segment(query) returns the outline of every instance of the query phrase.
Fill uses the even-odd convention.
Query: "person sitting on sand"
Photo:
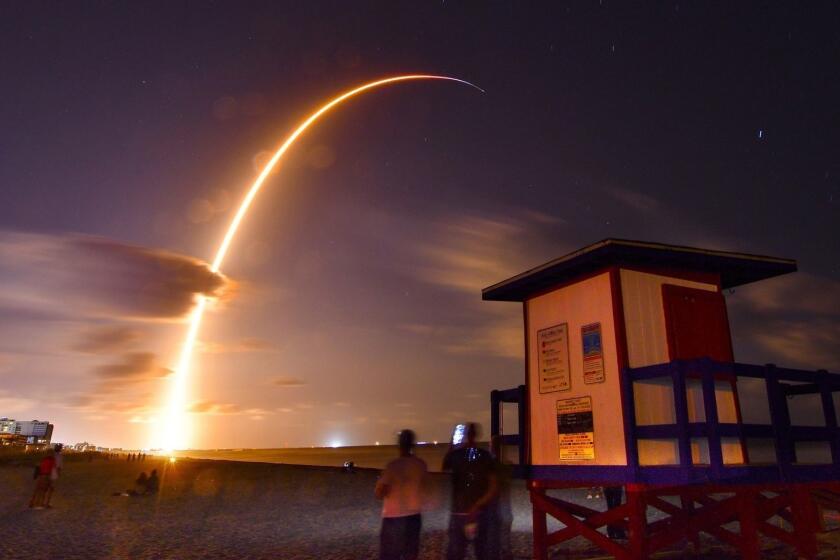
[[[156,468],[151,473],[146,482],[146,494],[155,494],[159,491],[160,482]]]
[[[135,482],[135,487],[133,490],[129,490],[129,495],[145,495],[148,491],[148,477],[145,472],[141,472]]]
[[[35,489],[29,504],[29,508],[38,509],[42,509],[45,507],[44,502],[46,496],[51,487],[51,475],[56,464],[54,456],[54,451],[50,450],[48,454],[41,460],[37,469],[37,473]]]
[[[399,432],[398,441],[400,457],[393,460],[386,466],[375,487],[375,496],[383,500],[380,555],[380,560],[413,560],[418,559],[421,527],[422,523],[421,514],[423,499],[423,492],[427,476],[427,464],[412,454],[415,441],[415,433],[411,430],[406,429]]]

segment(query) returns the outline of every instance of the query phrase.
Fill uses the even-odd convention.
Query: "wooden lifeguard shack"
[[[840,376],[822,371],[805,371],[735,363],[723,290],[797,271],[794,260],[609,238],[484,289],[483,300],[522,302],[525,333],[525,384],[491,394],[491,433],[499,444],[519,447],[518,473],[528,479],[534,511],[534,558],[545,559],[550,546],[581,535],[618,558],[640,558],[684,539],[696,542],[701,531],[737,547],[744,558],[759,558],[759,532],[795,546],[802,557],[816,555],[815,533],[820,529],[819,505],[832,507],[840,478],[840,433],[833,395],[840,391]],[[606,486],[612,499],[604,511],[552,497],[551,489]],[[502,434],[501,408],[504,402],[519,405],[519,433]],[[612,539],[598,530],[605,526],[630,535],[627,541]],[[558,519],[565,527],[548,534],[547,515]],[[649,521],[649,509],[658,510],[659,520]],[[740,529],[736,532],[726,525],[738,520]]]

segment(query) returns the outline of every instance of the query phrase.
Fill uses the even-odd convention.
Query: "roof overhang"
[[[654,268],[719,274],[722,288],[730,288],[797,271],[796,260],[765,256],[619,239],[606,239],[527,271],[482,290],[482,299],[490,301],[522,301],[551,288],[612,266]]]

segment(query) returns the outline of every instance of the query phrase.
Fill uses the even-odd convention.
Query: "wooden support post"
[[[683,511],[683,519],[687,519],[689,520],[694,516],[695,510],[695,506],[693,498],[685,493],[680,493],[680,499],[681,507]],[[683,521],[686,526],[686,537],[691,543],[695,552],[699,551],[700,544],[699,539],[699,531],[691,527],[687,521]]]
[[[527,465],[529,462],[529,418],[527,405],[528,401],[527,389],[525,385],[520,385],[518,388],[518,420],[519,442],[518,452],[519,454],[519,465]]]
[[[785,395],[781,389],[774,364],[766,364],[765,369],[765,381],[775,439],[777,462],[783,478],[789,481],[791,466],[795,461],[795,450],[790,431],[790,417]]]
[[[532,499],[533,546],[533,554],[534,560],[548,560],[547,529],[547,513]],[[546,489],[531,487],[530,492],[532,497],[536,495],[545,495]]]
[[[756,496],[754,491],[750,490],[742,490],[738,492],[738,499],[739,505],[738,517],[740,528],[740,554],[742,559],[747,560],[760,560],[760,550],[758,536],[758,514],[756,506]]]
[[[644,489],[644,485],[634,484],[627,484],[625,488],[626,501],[628,510],[629,546],[631,556],[634,560],[647,558],[647,549],[646,544],[647,536],[646,531],[647,523],[646,514],[647,506],[645,502]]]
[[[672,364],[672,378],[676,424],[678,428],[678,448],[679,462],[682,469],[687,472],[690,468],[692,464],[691,447],[691,440],[688,431],[688,416],[685,371],[685,365],[680,361],[674,361]]]
[[[498,390],[491,390],[491,441],[493,437],[502,434],[501,429],[502,421],[501,415],[502,413],[500,403],[501,399]]]
[[[828,379],[828,374],[826,370],[818,370],[817,373],[819,375],[818,382],[825,423],[826,427],[829,431],[831,439],[830,442],[833,465],[837,468],[840,464],[840,440],[838,440],[838,425],[831,384]]]
[[[716,398],[714,377],[711,368],[704,368],[702,375],[702,385],[704,408],[708,438],[708,443],[711,473],[718,476],[723,467],[722,446],[719,431],[719,418]]]
[[[795,537],[797,551],[800,557],[810,559],[815,558],[818,551],[818,546],[816,538],[816,533],[819,529],[818,509],[809,488],[802,484],[791,484],[793,529]]]

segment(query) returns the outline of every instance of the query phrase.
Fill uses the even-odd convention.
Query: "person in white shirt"
[[[381,533],[380,540],[380,560],[417,560],[419,553],[419,545],[426,480],[428,472],[426,462],[413,455],[416,434],[411,430],[405,429],[400,432],[398,438],[400,456],[388,463],[377,482],[375,489],[376,497],[383,500]]]

